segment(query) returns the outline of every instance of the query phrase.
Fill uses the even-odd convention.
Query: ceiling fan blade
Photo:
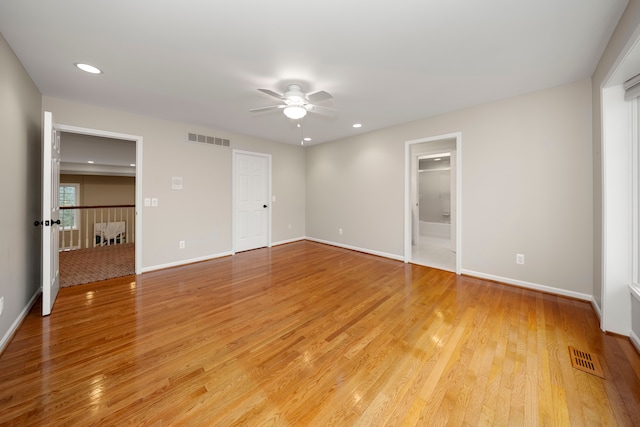
[[[266,94],[274,97],[278,99],[284,100],[285,99],[284,96],[273,91],[268,89],[257,89],[260,91]]]
[[[332,98],[332,95],[325,91],[318,91],[307,95],[307,99],[312,103],[315,103],[330,99]]]
[[[248,110],[251,112],[263,112],[267,111],[280,109],[286,107],[286,105],[275,105],[277,106],[273,106],[259,107]]]
[[[332,117],[337,115],[338,111],[337,109],[327,107],[309,104],[308,103],[305,107],[309,112]]]

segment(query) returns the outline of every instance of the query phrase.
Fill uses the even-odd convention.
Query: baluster
[[[85,248],[89,248],[89,218],[88,220],[89,215],[89,211],[87,208],[85,211]]]
[[[77,235],[74,243],[72,243],[72,248],[73,246],[77,249],[80,249],[80,245],[81,243],[80,239],[81,231],[81,225],[80,210],[76,208],[74,208],[73,213],[73,217],[76,224],[76,233]]]
[[[122,217],[122,208],[113,208],[115,209],[116,221],[118,222],[122,222],[123,218]],[[120,237],[120,241],[114,243],[122,244],[123,242],[123,236],[121,233]],[[118,212],[120,214],[120,218],[118,221],[117,215],[118,217]],[[126,225],[124,226],[126,227]],[[126,228],[124,229],[126,230]]]
[[[65,213],[66,211],[61,209],[59,212],[62,217],[61,226],[59,229],[59,235],[61,232],[62,236],[61,241],[58,250],[62,249],[62,250],[66,249],[65,244],[65,220]]]
[[[125,208],[126,216],[126,229],[127,243],[129,242],[130,236],[129,238],[131,232],[130,229],[131,225],[129,219],[129,214],[130,208]]]

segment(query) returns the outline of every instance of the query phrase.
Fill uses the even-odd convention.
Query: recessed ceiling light
[[[432,161],[440,161],[443,159],[439,158],[436,158]]]
[[[354,123],[356,124],[353,124],[353,128],[358,128],[362,127],[362,124],[358,123]]]
[[[103,72],[99,69],[91,65],[83,63],[75,63],[74,65],[79,69],[88,73],[95,74],[100,74]]]
[[[310,141],[313,140],[309,137],[306,137],[305,136],[304,141]]]
[[[94,164],[94,161],[89,160],[87,163],[92,164]]]
[[[135,163],[131,163],[130,165],[131,167],[135,167],[137,165]]]

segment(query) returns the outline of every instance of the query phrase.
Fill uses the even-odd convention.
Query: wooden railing
[[[118,244],[131,243],[135,241],[135,205],[109,205],[107,206],[84,206],[60,207],[60,250],[73,250]]]

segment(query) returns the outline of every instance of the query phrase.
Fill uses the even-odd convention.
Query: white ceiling
[[[261,87],[283,93],[288,83],[300,83],[307,92],[326,90],[335,98],[322,104],[339,110],[338,116],[332,119],[309,114],[303,121],[303,135],[312,138],[312,144],[340,138],[590,77],[628,0],[398,0],[326,0],[313,2],[306,0],[184,0],[166,3],[155,0],[113,0],[102,2],[82,0],[3,0],[0,4],[0,30],[44,95],[104,106],[297,145],[302,133],[280,113],[248,113],[249,108],[272,105],[276,100],[256,90]],[[104,75],[88,75],[74,68],[73,62],[86,62],[103,69]],[[351,127],[356,121],[364,124],[360,130]]]
[[[63,132],[61,138],[61,173],[68,174],[109,175],[135,176],[136,170],[135,166],[136,158],[136,145],[134,141],[130,141]]]

